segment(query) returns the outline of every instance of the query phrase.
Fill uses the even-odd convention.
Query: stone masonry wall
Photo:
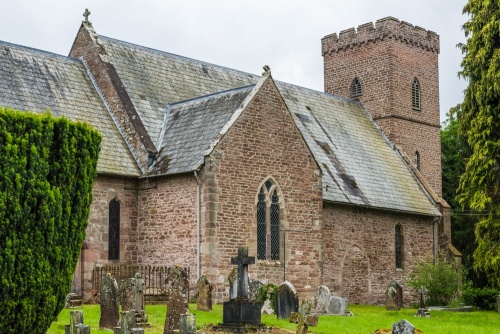
[[[322,52],[324,59],[325,91],[350,98],[350,87],[354,78],[358,77],[362,85],[362,95],[359,99],[390,140],[401,148],[413,160],[417,148],[421,157],[421,172],[436,193],[441,197],[440,127],[438,63],[439,43],[439,36],[435,33],[393,18],[387,18],[377,21],[375,26],[369,23],[359,26],[357,31],[353,28],[340,32],[339,37],[336,33],[322,38]],[[418,78],[420,85],[421,110],[412,109],[412,85],[414,78]]]
[[[192,287],[196,281],[196,180],[193,174],[183,174],[169,177],[152,178],[141,181],[140,187],[139,204],[138,233],[137,237],[138,245],[138,263],[145,265],[158,265],[167,266],[180,265],[184,267],[189,267]]]
[[[349,299],[349,303],[376,304],[385,304],[385,290],[392,280],[397,280],[403,287],[404,302],[407,307],[413,302],[417,302],[416,295],[406,283],[407,276],[419,260],[433,259],[433,218],[413,216],[331,204],[325,204],[324,211],[324,285],[328,286],[333,293]],[[401,224],[403,233],[403,269],[396,269],[395,260],[395,228],[396,224]]]
[[[319,223],[322,207],[321,194],[317,186],[320,181],[318,167],[298,130],[272,80],[268,79],[254,98],[206,160],[202,175],[203,184],[202,193],[203,202],[202,209],[202,274],[208,274],[214,284],[214,297],[218,302],[228,300],[228,286],[227,276],[235,266],[230,264],[230,258],[237,255],[237,246],[248,246],[250,256],[257,256],[257,237],[256,206],[259,189],[269,177],[279,186],[280,202],[280,223],[285,229],[304,230],[286,233],[286,250],[283,255],[284,239],[280,235],[280,261],[256,260],[256,265],[249,265],[249,276],[262,281],[280,284],[284,279],[284,262],[286,266],[286,279],[294,285],[301,296],[311,296],[317,286],[321,284],[322,272],[322,231]]]
[[[83,259],[83,284],[84,296],[87,297],[92,288],[92,270],[98,265],[133,264],[137,263],[137,253],[136,242],[138,210],[137,203],[137,181],[124,178],[99,175],[94,182],[93,193],[93,199],[90,210],[89,220],[86,232],[81,259]],[[120,261],[108,261],[109,204],[114,198],[120,203]]]

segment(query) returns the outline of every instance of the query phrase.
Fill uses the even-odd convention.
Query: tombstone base
[[[231,324],[227,323],[223,323],[213,327],[213,329],[217,331],[235,333],[239,334],[257,332],[269,332],[270,328],[263,324],[254,325],[234,323]]]
[[[248,324],[253,325],[261,325],[261,309],[263,304],[253,301],[246,299],[235,299],[223,303],[223,325],[244,325]]]

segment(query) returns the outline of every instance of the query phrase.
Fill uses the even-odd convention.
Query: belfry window
[[[114,198],[109,205],[109,222],[108,245],[108,260],[120,260],[120,203]]]
[[[412,85],[412,108],[415,110],[421,110],[421,99],[420,84],[417,78],[414,78]]]
[[[280,209],[279,198],[276,185],[272,184],[270,180],[267,180],[260,190],[258,195],[256,212],[257,218],[257,258],[261,260],[280,260]]]
[[[356,76],[352,81],[350,89],[351,97],[353,98],[357,97],[362,96],[362,86],[360,81]]]
[[[395,260],[396,268],[403,269],[403,230],[401,225],[399,224],[398,223],[395,227]]]

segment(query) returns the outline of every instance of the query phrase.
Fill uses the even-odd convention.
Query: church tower
[[[324,87],[326,92],[360,100],[365,107],[388,138],[414,165],[437,195],[441,197],[441,158],[440,135],[439,83],[438,72],[439,36],[435,33],[388,16],[378,21],[361,25],[356,30],[353,28],[326,36],[322,40],[322,54],[324,58]]]

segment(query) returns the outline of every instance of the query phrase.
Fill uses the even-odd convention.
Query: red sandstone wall
[[[363,94],[359,99],[392,142],[400,146],[407,155],[413,158],[416,149],[418,149],[421,157],[421,172],[437,194],[441,197],[441,185],[439,89],[438,67],[439,35],[391,18],[379,20],[374,27],[371,23],[358,27],[357,31],[351,29],[340,32],[339,37],[335,34],[327,36],[322,40],[322,51],[324,59],[324,83],[325,91],[343,96],[350,97],[350,86],[353,79],[357,76],[362,83]],[[412,82],[415,77],[419,80],[421,89],[421,111],[412,110]]]
[[[414,216],[329,204],[325,204],[324,211],[324,285],[328,286],[333,293],[349,299],[349,303],[376,304],[385,304],[385,292],[387,287],[392,280],[396,280],[402,285],[405,305],[409,306],[412,302],[416,302],[416,295],[409,287],[406,282],[407,276],[418,260],[433,259],[433,225],[432,218]],[[398,223],[402,225],[404,242],[403,269],[396,269],[395,260],[395,227]]]
[[[312,294],[321,281],[322,273],[322,232],[320,227],[312,224],[320,219],[322,205],[321,196],[316,186],[320,179],[314,174],[318,168],[282,100],[273,82],[268,80],[253,100],[206,160],[202,175],[203,183],[202,227],[203,233],[202,245],[203,255],[202,274],[208,274],[214,284],[214,296],[217,301],[227,300],[228,288],[227,276],[234,267],[230,262],[230,258],[236,256],[238,246],[248,246],[250,256],[257,256],[256,237],[257,233],[256,212],[256,202],[259,189],[267,178],[271,177],[278,183],[282,196],[282,202],[280,206],[280,221],[285,228],[309,230],[314,225],[312,231],[307,233],[288,232],[286,236],[285,262],[286,266],[286,279],[294,285],[302,296]],[[256,260],[257,264],[249,266],[249,277],[277,284],[283,282],[283,243],[281,243],[281,261]]]
[[[137,262],[143,265],[161,265],[166,266],[179,265],[190,268],[191,277],[191,283],[196,282],[196,181],[193,174],[184,174],[165,178],[163,177],[146,180],[140,183],[138,230],[137,240],[138,244],[138,255]]]
[[[85,297],[89,294],[92,288],[92,271],[96,265],[132,264],[137,262],[137,256],[136,241],[138,212],[137,203],[137,185],[136,181],[118,177],[110,177],[99,175],[94,182],[93,193],[93,197],[82,255],[83,262],[83,284]],[[120,261],[108,261],[108,237],[109,225],[108,221],[109,203],[114,199],[118,200],[120,204]]]

